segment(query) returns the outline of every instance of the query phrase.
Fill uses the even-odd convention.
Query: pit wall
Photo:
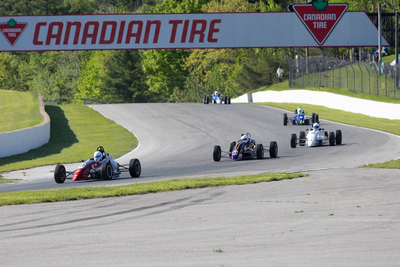
[[[40,112],[44,118],[43,122],[35,126],[17,130],[9,132],[0,133],[0,158],[6,157],[27,152],[32,149],[40,147],[49,142],[50,138],[50,118],[46,112],[44,106],[43,98],[39,93],[39,98]]]

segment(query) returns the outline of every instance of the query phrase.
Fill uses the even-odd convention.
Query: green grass
[[[0,176],[0,184],[3,183],[10,183],[18,181],[20,179],[5,179],[1,174]]]
[[[360,114],[347,112],[340,110],[332,109],[321,106],[312,105],[297,103],[275,103],[270,102],[266,103],[258,103],[256,104],[280,108],[286,110],[291,113],[300,106],[309,113],[315,113],[319,114],[319,117],[330,121],[336,122],[368,128],[382,131],[394,134],[400,136],[400,120],[392,120],[372,117]],[[387,162],[372,164],[363,166],[363,167],[380,168],[400,168],[400,159]]]
[[[0,206],[5,205],[11,205],[37,203],[52,202],[66,201],[97,198],[113,197],[133,195],[138,195],[151,193],[180,190],[230,185],[240,185],[283,180],[284,179],[291,179],[300,177],[304,177],[307,175],[296,173],[275,173],[273,174],[252,175],[232,177],[206,178],[180,179],[136,184],[124,186],[102,187],[93,187],[73,188],[52,190],[30,191],[13,192],[0,194]]]
[[[33,92],[21,92],[5,90],[0,90],[0,113],[2,116],[0,126],[0,133],[5,132],[13,131],[19,129],[30,127],[39,124],[44,120],[43,115],[40,114],[39,103],[39,98],[37,93]]]
[[[41,147],[25,153],[4,158],[0,158],[0,172],[25,169],[40,166],[62,163],[67,163],[76,162],[90,158],[99,145],[103,146],[107,152],[117,158],[132,150],[138,145],[138,141],[134,135],[126,129],[112,121],[106,118],[96,111],[88,107],[81,104],[68,104],[70,105],[52,106],[46,106],[45,109],[49,115],[51,120],[51,137],[49,143]]]

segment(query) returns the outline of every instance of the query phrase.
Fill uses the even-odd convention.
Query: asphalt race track
[[[166,104],[139,104],[93,105],[94,109],[128,129],[138,137],[141,145],[135,150],[117,161],[122,164],[128,163],[131,158],[137,158],[141,161],[142,171],[141,178],[131,179],[128,173],[123,173],[120,178],[110,181],[73,182],[69,179],[63,184],[55,184],[53,177],[54,166],[41,168],[26,182],[0,185],[0,192],[28,190],[50,189],[85,186],[117,185],[177,178],[209,177],[278,172],[302,172],[312,170],[339,168],[351,168],[370,163],[382,162],[400,157],[400,137],[379,132],[325,121],[321,117],[321,126],[328,131],[342,130],[343,145],[333,147],[327,146],[313,148],[299,147],[292,149],[290,145],[291,134],[305,130],[308,126],[283,126],[283,110],[250,104],[214,105],[174,103]],[[220,162],[214,162],[212,156],[214,145],[220,145],[223,151],[228,151],[230,143],[239,139],[241,134],[248,131],[256,141],[267,147],[272,140],[278,143],[278,158],[271,159],[267,152],[264,160],[232,161],[223,157]],[[69,164],[66,170],[74,170],[80,164]]]
[[[135,133],[140,141],[140,147],[118,160],[125,164],[132,158],[139,158],[142,164],[142,176],[137,179],[128,178],[127,174],[119,179],[103,181],[56,184],[49,169],[40,176],[12,185],[0,185],[2,191],[10,191],[81,186],[115,185],[185,177],[221,176],[277,172],[306,172],[309,177],[283,181],[240,186],[229,186],[115,198],[1,207],[0,234],[2,238],[0,261],[4,266],[181,266],[397,266],[400,261],[400,217],[399,170],[358,169],[354,167],[369,163],[386,161],[400,156],[400,138],[380,132],[325,121],[321,118],[322,127],[329,131],[342,130],[344,145],[312,148],[299,147],[290,149],[290,135],[308,127],[304,126],[282,126],[282,110],[260,106],[243,104],[221,105],[186,104],[122,104],[91,106],[96,110]],[[227,158],[215,163],[212,158],[213,145],[219,144],[225,150],[245,132],[250,132],[255,140],[267,147],[270,141],[277,141],[279,149],[278,158],[272,159],[268,156],[262,160],[232,161]]]

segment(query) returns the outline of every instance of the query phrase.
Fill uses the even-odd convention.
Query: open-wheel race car
[[[310,118],[306,116],[306,112],[300,107],[294,111],[294,117],[288,117],[287,113],[284,113],[283,116],[283,125],[286,126],[290,120],[291,125],[311,125],[315,123],[319,123],[319,115],[315,113],[312,113],[312,114],[311,118]]]
[[[98,179],[109,180],[113,178],[117,178],[123,172],[129,172],[132,178],[139,177],[141,173],[141,165],[139,159],[131,159],[129,164],[121,165],[114,160],[112,156],[105,152],[103,147],[99,146],[93,157],[82,163],[82,165],[77,169],[73,171],[67,171],[64,165],[60,165],[60,164],[55,167],[54,176],[56,183],[64,183],[66,179],[72,177],[72,181],[79,181],[93,179]]]
[[[307,146],[311,147],[325,145],[329,144],[331,146],[339,145],[342,144],[342,134],[341,130],[336,130],[336,134],[333,132],[328,132],[321,128],[319,124],[315,122],[312,129],[308,129],[305,131],[301,131],[298,139],[295,133],[291,134],[291,139],[290,144],[292,148],[296,148],[297,144],[301,146]]]
[[[211,103],[214,104],[231,104],[231,98],[227,96],[224,96],[217,91],[216,91],[212,94]],[[204,95],[203,102],[205,104],[209,104],[210,100],[210,98],[206,95],[205,97]]]
[[[276,141],[271,141],[270,145],[267,149],[261,144],[257,144],[254,139],[251,139],[251,135],[248,133],[244,133],[246,134],[242,134],[241,139],[236,142],[232,142],[230,145],[229,151],[222,151],[219,145],[214,146],[213,157],[214,161],[220,161],[221,158],[224,157],[234,160],[249,159],[257,158],[258,159],[264,159],[264,152],[269,152],[271,158],[277,157],[278,153],[278,146]]]

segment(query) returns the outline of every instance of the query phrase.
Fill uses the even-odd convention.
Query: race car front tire
[[[329,145],[331,146],[335,146],[335,140],[336,142],[335,137],[335,136],[334,132],[329,132]]]
[[[131,159],[129,165],[129,172],[132,178],[140,177],[141,171],[141,165],[139,160],[135,158],[136,159]]]
[[[101,171],[102,177],[105,180],[111,180],[113,176],[113,168],[110,161],[107,162],[102,165]]]
[[[221,156],[221,147],[217,145],[215,147],[214,145],[213,157],[214,161],[218,162],[219,160],[220,162]]]
[[[66,178],[66,170],[64,166],[62,165],[57,165],[55,168],[54,174],[54,178],[57,184],[58,183],[64,183]]]
[[[342,134],[341,130],[336,130],[336,144],[341,145],[342,143]]]
[[[306,136],[304,131],[300,131],[299,140],[299,144],[300,146],[304,146],[305,144],[305,140]]]
[[[297,142],[297,136],[294,132],[291,136],[291,140],[290,143],[292,148],[296,148]]]
[[[257,159],[263,159],[264,157],[264,148],[262,144],[257,144],[256,149],[256,153]]]
[[[232,152],[236,144],[236,143],[234,140],[230,145],[229,153],[230,151],[229,156],[230,158],[232,156]]]
[[[273,158],[277,157],[278,153],[278,146],[276,141],[271,141],[270,144],[269,153],[271,158]]]

